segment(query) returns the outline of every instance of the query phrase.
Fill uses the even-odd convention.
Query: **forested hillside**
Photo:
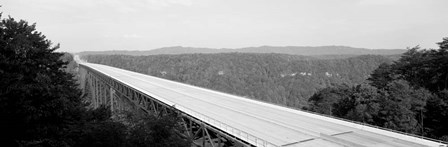
[[[448,38],[444,38],[443,41],[438,43],[440,49],[421,49],[417,47],[410,49],[402,55],[400,59],[390,64],[382,64],[372,73],[367,82],[359,85],[350,86],[346,85],[339,85],[328,87],[319,91],[309,99],[310,104],[309,109],[316,112],[326,114],[388,128],[438,139],[448,141]]]
[[[308,98],[319,89],[333,85],[342,83],[346,83],[350,85],[362,83],[375,68],[382,63],[388,63],[392,61],[388,58],[377,55],[366,55],[343,59],[321,60],[310,57],[279,54],[261,54],[239,53],[222,53],[220,54],[194,54],[172,55],[137,56],[119,55],[90,55],[82,57],[89,62],[103,64],[125,69],[181,82],[233,94],[289,106],[300,108],[307,105]]]
[[[233,49],[224,49],[202,48],[175,46],[173,47],[167,47],[149,50],[133,51],[120,50],[106,51],[89,51],[78,53],[81,55],[113,55],[117,54],[124,55],[134,55],[138,56],[143,55],[155,55],[170,54],[172,55],[185,54],[204,53],[202,54],[225,53],[274,53],[296,55],[316,56],[325,57],[329,57],[333,58],[333,54],[336,57],[351,57],[359,55],[366,55],[370,54],[375,55],[390,55],[401,54],[407,50],[401,49],[374,49],[356,48],[344,46],[319,46],[315,47],[307,46],[268,46],[252,47]]]

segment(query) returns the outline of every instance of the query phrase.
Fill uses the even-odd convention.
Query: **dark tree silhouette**
[[[123,124],[112,119],[110,109],[104,106],[96,109],[87,109],[87,104],[83,103],[81,93],[73,75],[76,66],[73,62],[73,55],[54,52],[60,45],[54,45],[41,33],[36,31],[36,24],[30,25],[24,20],[17,21],[10,17],[0,21],[0,131],[2,146],[124,146],[135,140],[133,132],[140,131],[144,136],[138,137],[146,138],[151,137],[157,139],[163,137],[170,140],[161,143],[165,145],[188,146],[192,143],[175,136],[173,132],[178,120],[168,117],[145,120],[141,127],[155,129],[157,133],[146,133],[141,130],[131,131]]]
[[[64,69],[66,62],[61,61],[60,58],[63,54],[54,52],[60,45],[53,46],[51,42],[41,33],[36,31],[35,24],[30,25],[24,20],[17,21],[10,17],[1,20],[0,25],[0,117],[2,117],[0,126],[1,134],[6,142],[14,144],[19,142],[38,142],[44,140],[57,140],[60,136],[65,122],[70,120],[73,109],[81,107],[81,93],[74,81],[72,75],[65,72]]]

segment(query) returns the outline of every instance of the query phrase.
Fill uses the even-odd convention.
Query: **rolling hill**
[[[228,53],[236,52],[243,53],[274,53],[294,55],[316,56],[320,58],[340,58],[353,57],[359,55],[394,55],[403,53],[407,50],[403,49],[374,49],[356,48],[344,46],[321,46],[317,47],[297,46],[287,46],[283,47],[275,46],[269,46],[251,47],[235,49],[223,49],[201,48],[187,47],[176,46],[172,47],[168,47],[149,50],[141,51],[128,51],[124,50],[102,51],[92,51],[80,52],[79,55],[118,55],[116,54],[138,56],[170,54],[170,55],[202,53],[203,54]]]

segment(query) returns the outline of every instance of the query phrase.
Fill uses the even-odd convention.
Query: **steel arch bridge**
[[[90,101],[93,107],[104,105],[110,106],[111,111],[126,110],[138,113],[149,113],[160,114],[177,113],[181,115],[184,132],[179,132],[184,137],[194,140],[196,146],[209,146],[213,147],[234,146],[261,146],[265,147],[288,146],[424,146],[447,147],[445,142],[384,129],[339,119],[329,117],[266,103],[210,90],[137,73],[103,65],[79,62],[80,85],[84,92],[90,95]]]

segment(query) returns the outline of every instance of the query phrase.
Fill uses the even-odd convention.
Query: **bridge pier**
[[[114,97],[115,91],[111,86],[109,89],[110,93],[109,97],[110,101],[110,108],[113,113],[114,109]]]
[[[176,106],[171,106],[145,93],[131,87],[132,86],[127,85],[91,68],[81,64],[79,68],[80,84],[83,89],[83,93],[88,95],[90,98],[88,100],[93,108],[97,108],[102,105],[106,105],[110,106],[110,110],[113,112],[126,110],[135,113],[143,113],[157,115],[161,115],[175,113],[181,115],[181,124],[186,129],[179,133],[187,139],[192,139],[195,146],[204,147],[247,147],[252,145],[233,136],[195,117],[177,110]]]

